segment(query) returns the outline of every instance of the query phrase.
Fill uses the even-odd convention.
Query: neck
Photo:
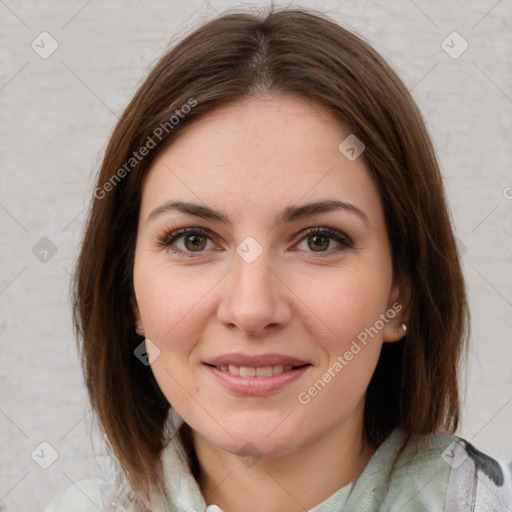
[[[238,456],[218,448],[196,432],[192,431],[192,441],[199,465],[198,483],[207,505],[216,504],[226,512],[233,512],[241,510],[248,512],[258,511],[277,512],[284,510],[291,512],[309,510],[325,500],[339,489],[355,480],[364,469],[376,449],[364,441],[361,428],[346,428],[334,431],[288,455],[275,458],[262,458],[255,463],[245,465]]]

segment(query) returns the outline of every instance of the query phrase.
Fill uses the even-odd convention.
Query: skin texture
[[[134,311],[137,323],[161,352],[150,367],[170,404],[192,428],[194,446],[201,468],[199,483],[207,504],[215,503],[227,511],[303,511],[313,507],[358,476],[376,449],[363,441],[363,412],[366,389],[377,363],[382,343],[397,341],[405,335],[399,324],[406,320],[408,287],[393,282],[391,256],[380,197],[362,157],[350,162],[337,147],[350,133],[326,110],[297,97],[270,94],[238,100],[219,108],[188,127],[155,161],[144,182],[134,267]],[[277,353],[297,357],[312,364],[303,376],[281,389],[265,396],[241,396],[223,387],[202,364],[207,358],[234,352],[249,354]],[[362,348],[307,405],[297,399],[347,351],[360,333],[371,326],[398,302],[402,308]],[[274,219],[285,207],[334,198],[352,204],[364,212],[367,222],[348,210],[336,210],[277,225]],[[151,212],[169,200],[190,201],[219,210],[231,219],[232,225],[171,211],[147,221]],[[199,240],[200,250],[194,252],[194,244],[182,236],[166,248],[157,243],[172,231],[187,227],[208,229],[212,237]],[[235,250],[250,235],[264,250],[251,264],[244,260]],[[330,226],[352,241],[348,248],[334,239],[304,234],[307,228]],[[188,252],[193,257],[179,257],[172,249]]]

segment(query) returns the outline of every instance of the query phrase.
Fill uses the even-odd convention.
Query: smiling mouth
[[[296,366],[286,365],[278,365],[254,367],[230,365],[216,365],[208,364],[206,365],[216,369],[236,376],[245,377],[269,377],[294,370],[311,365],[309,364],[305,364]]]

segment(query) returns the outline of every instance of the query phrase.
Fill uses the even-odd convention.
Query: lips
[[[226,358],[212,359],[208,363],[204,363],[204,367],[213,378],[226,389],[236,396],[263,396],[275,393],[288,386],[310,373],[314,365],[308,363],[297,365],[242,366],[232,365],[214,365],[210,363],[228,359],[226,355]],[[284,356],[258,356],[258,361],[273,361],[285,358],[286,362],[300,363],[304,361]],[[256,359],[244,356],[236,360],[241,360],[248,364],[257,365]],[[233,361],[230,355],[229,360]]]
[[[232,353],[219,356],[206,360],[204,363],[208,365],[217,367],[226,366],[246,367],[251,368],[280,366],[287,367],[287,366],[296,367],[302,366],[310,364],[307,361],[290,356],[278,354],[270,354],[250,355],[239,353]]]
[[[231,375],[240,378],[264,378],[265,380],[274,378],[279,375],[286,373],[287,374],[296,370],[311,365],[303,360],[298,358],[279,354],[268,354],[250,355],[238,353],[227,354],[210,359],[203,364],[220,372],[227,377]]]
[[[302,366],[283,365],[279,365],[251,367],[247,366],[225,365],[218,366],[214,366],[217,370],[221,370],[223,372],[227,372],[233,375],[244,377],[269,377],[273,375],[277,375],[300,367]]]

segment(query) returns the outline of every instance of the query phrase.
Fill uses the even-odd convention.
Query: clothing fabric
[[[359,477],[352,483],[344,487],[307,512],[512,512],[512,462],[499,461],[479,451],[470,443],[459,437],[441,433],[422,436],[417,443],[411,443],[400,453],[406,434],[402,429],[396,429],[379,447]],[[207,506],[196,481],[189,467],[184,447],[178,436],[173,436],[162,452],[163,471],[166,489],[165,495],[152,497],[151,512],[220,512],[220,508],[215,505]],[[142,512],[132,504],[121,504],[115,490],[106,481],[99,479],[83,480],[64,491],[46,508],[44,512],[96,512],[100,510],[107,512]],[[178,428],[182,420],[175,415],[170,420],[174,428]]]

